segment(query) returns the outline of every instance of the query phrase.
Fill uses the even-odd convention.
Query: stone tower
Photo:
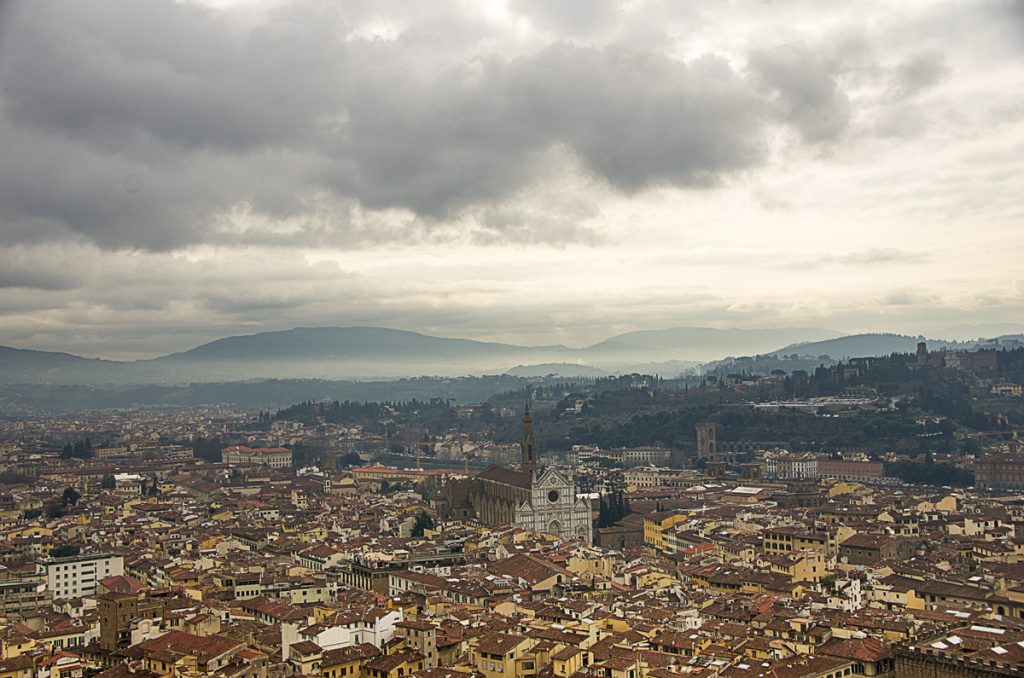
[[[751,462],[742,464],[741,465],[742,476],[744,480],[755,481],[761,481],[763,476],[763,468],[761,462]]]
[[[927,346],[926,342],[918,342],[916,348],[916,359],[917,363],[922,364],[927,363],[928,359],[928,353]]]
[[[536,443],[532,425],[532,420],[528,404],[527,402],[525,409],[523,424],[523,430],[521,446],[521,471],[532,474],[537,470],[537,456]]]
[[[697,446],[697,459],[714,459],[717,453],[716,428],[715,422],[699,422],[696,424]]]

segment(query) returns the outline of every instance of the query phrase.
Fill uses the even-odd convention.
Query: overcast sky
[[[687,325],[754,328],[790,325],[931,334],[956,325],[1024,321],[1024,1],[714,2],[568,0],[209,2],[0,0],[0,344],[115,357],[141,357],[179,350],[225,335],[311,325],[382,325],[443,335],[526,343],[589,344],[621,331]]]

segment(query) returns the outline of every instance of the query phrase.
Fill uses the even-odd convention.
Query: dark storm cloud
[[[296,136],[310,127],[309,115],[324,108],[331,97],[330,78],[319,83],[310,75],[329,48],[327,28],[308,18],[301,35],[290,34],[287,26],[238,34],[220,13],[183,3],[162,2],[144,3],[121,1],[93,3],[20,3],[10,15],[3,46],[2,72],[6,114],[12,121],[45,129],[111,151],[124,151],[142,159],[158,158],[165,150],[163,144],[186,149],[242,151],[295,143]],[[307,39],[317,50],[299,43]],[[344,65],[337,65],[334,73],[344,72]],[[335,60],[345,52],[334,52]]]
[[[352,189],[370,207],[409,207],[420,213],[440,218],[465,205],[500,200],[536,177],[543,154],[554,145],[565,145],[593,175],[622,191],[634,191],[659,184],[704,185],[733,170],[746,168],[760,160],[762,121],[746,84],[723,63],[711,58],[687,65],[659,55],[617,47],[593,48],[558,43],[532,55],[510,60],[491,58],[449,69],[427,83],[399,70],[362,80],[349,108],[347,137],[337,148],[339,163],[331,177],[340,193]]]
[[[362,244],[466,236],[475,243],[601,241],[582,221],[592,214],[576,208],[546,217],[534,198],[555,177],[579,171],[595,193],[631,194],[654,187],[707,188],[766,161],[766,140],[774,125],[791,127],[805,144],[834,143],[849,129],[853,105],[842,84],[854,67],[908,95],[939,83],[948,70],[942,50],[926,50],[886,72],[857,30],[834,42],[762,44],[731,62],[714,55],[683,59],[666,54],[667,40],[586,41],[614,26],[624,12],[617,2],[541,3],[517,0],[508,7],[548,34],[566,36],[566,42],[515,41],[513,24],[495,27],[464,3],[306,2],[284,5],[264,21],[247,23],[234,14],[182,2],[121,0],[58,3],[43,0],[9,5],[0,28],[0,143],[6,159],[0,166],[0,244],[78,238],[111,249],[173,250],[197,244],[358,247]],[[913,110],[893,109],[877,127],[891,135],[921,125]],[[1016,5],[984,2],[981,9],[960,10],[975,24],[1014,15]]]
[[[656,186],[706,186],[761,162],[768,109],[763,96],[723,60],[711,56],[685,62],[640,47],[555,44],[508,54],[483,46],[491,37],[473,20],[451,21],[452,44],[445,44],[434,15],[424,15],[392,41],[349,34],[372,10],[356,3],[343,11],[306,3],[281,10],[269,21],[249,30],[232,25],[220,12],[182,3],[121,1],[98,3],[23,3],[7,14],[0,49],[0,143],[19,163],[4,163],[0,199],[5,243],[70,234],[109,248],[173,249],[198,243],[353,244],[378,236],[355,225],[352,210],[398,208],[420,217],[414,232],[385,233],[386,237],[414,237],[429,232],[432,224],[478,208],[502,209],[500,203],[542,181],[555,157],[573,157],[581,170],[616,191],[629,193]],[[760,59],[759,76],[778,96],[778,103],[809,140],[830,137],[843,123],[842,99],[822,72],[788,83],[780,71],[792,56],[767,54]],[[287,235],[225,227],[225,214],[241,205],[270,219],[292,219],[295,223]],[[525,234],[527,240],[575,238],[580,228],[563,228],[549,235]],[[600,21],[612,8],[594,9],[590,21]],[[567,21],[548,12],[543,21]]]

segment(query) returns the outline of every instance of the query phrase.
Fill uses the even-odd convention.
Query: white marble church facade
[[[535,532],[555,534],[564,538],[575,538],[588,543],[592,543],[592,523],[589,499],[577,498],[575,484],[566,474],[552,467],[548,467],[542,471],[534,473],[530,489],[529,500],[517,507],[515,514],[515,526]]]

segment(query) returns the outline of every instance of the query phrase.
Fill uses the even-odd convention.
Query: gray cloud
[[[940,53],[927,53],[916,55],[903,63],[896,69],[893,87],[898,96],[910,96],[939,83],[948,75],[949,69],[944,56]]]
[[[10,5],[0,37],[0,147],[21,161],[0,166],[0,242],[13,243],[75,236],[112,249],[172,250],[201,243],[342,246],[463,237],[475,242],[598,242],[603,239],[574,215],[540,218],[529,196],[553,176],[578,171],[594,181],[591,191],[629,195],[657,187],[706,188],[766,163],[772,124],[790,126],[808,145],[838,141],[849,127],[855,104],[843,87],[843,78],[887,79],[902,97],[938,84],[950,69],[941,50],[922,50],[888,71],[877,64],[880,47],[859,32],[750,49],[744,71],[715,54],[686,59],[666,55],[665,40],[588,42],[584,38],[614,32],[625,11],[615,1],[558,5],[519,0],[509,7],[541,28],[581,40],[518,42],[459,2],[441,2],[410,9],[405,3],[288,3],[254,26],[239,25],[229,14],[188,3],[163,0],[143,6],[132,0],[69,4],[43,1]],[[872,133],[908,139],[926,125],[919,111],[891,106],[880,111]],[[247,214],[255,224],[240,231],[229,217]],[[687,23],[709,19],[684,9]],[[266,226],[286,220],[286,231]]]
[[[51,261],[37,259],[28,250],[10,248],[0,252],[0,288],[20,288],[45,291],[64,291],[73,289],[81,283],[81,276],[79,270]]]
[[[496,58],[448,70],[436,82],[419,83],[400,73],[361,82],[349,112],[348,144],[338,149],[344,161],[333,166],[336,191],[353,190],[369,207],[409,207],[422,214],[441,219],[459,207],[502,199],[533,181],[545,153],[555,144],[565,145],[590,173],[621,191],[632,192],[658,184],[703,185],[714,183],[722,174],[751,166],[761,159],[760,135],[763,124],[755,101],[741,80],[722,63],[683,64],[655,54],[622,48],[585,48],[559,43],[534,54],[507,61]],[[417,102],[415,106],[403,106],[394,92]]]
[[[821,55],[800,44],[789,44],[773,48],[756,50],[750,55],[749,68],[762,86],[774,95],[774,111],[779,118],[797,129],[805,141],[812,143],[830,141],[839,137],[846,128],[850,117],[850,101],[838,85],[834,65]]]
[[[538,44],[502,51],[480,19],[441,6],[454,32],[450,45],[443,42],[438,15],[400,19],[392,40],[356,31],[373,12],[359,2],[342,8],[305,2],[279,10],[270,21],[244,31],[216,11],[167,0],[142,6],[130,0],[94,4],[25,3],[9,14],[0,46],[0,143],[25,162],[4,165],[0,198],[6,243],[71,234],[110,248],[174,249],[198,243],[353,244],[389,237],[416,238],[438,233],[433,225],[484,209],[522,209],[502,205],[565,166],[551,166],[563,148],[579,169],[614,191],[628,194],[659,186],[705,187],[763,162],[771,107],[812,142],[836,137],[846,122],[845,100],[820,62],[790,48],[757,52],[751,63],[769,97],[715,55],[683,61],[642,45]],[[286,236],[252,229],[239,236],[224,227],[224,215],[241,206],[269,219],[291,219],[294,227]],[[359,228],[352,214],[403,208],[418,218],[379,234]],[[547,235],[536,229],[507,238],[541,241],[588,236],[585,230],[559,227]],[[588,10],[595,25],[616,14],[611,6]],[[543,23],[569,20],[525,6]],[[482,225],[485,238],[493,238],[496,219]],[[126,190],[126,177],[142,179],[139,190]]]
[[[549,2],[545,0],[512,0],[510,7],[521,15],[529,17],[532,22],[540,26],[560,35],[587,36],[606,29],[619,18],[621,3],[615,0],[564,0],[560,2]]]

